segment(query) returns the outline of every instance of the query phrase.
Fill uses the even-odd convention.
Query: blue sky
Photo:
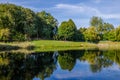
[[[29,8],[35,11],[36,12],[44,10],[52,14],[59,22],[59,24],[63,21],[65,21],[71,18],[72,19],[73,19],[78,28],[81,27],[88,27],[89,25],[90,18],[93,16],[97,16],[102,18],[105,22],[108,22],[112,24],[116,27],[120,25],[120,0],[0,0],[0,3],[7,3],[7,2],[22,6],[28,8]]]

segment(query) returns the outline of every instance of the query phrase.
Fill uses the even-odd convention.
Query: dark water
[[[84,51],[80,51],[76,50],[78,51],[63,51],[47,52],[43,52],[30,54],[12,53],[0,53],[0,80],[120,80],[120,51],[88,51],[82,50]]]

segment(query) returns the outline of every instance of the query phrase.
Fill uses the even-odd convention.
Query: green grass
[[[97,46],[96,45],[92,43],[82,42],[78,42],[66,41],[62,41],[48,40],[37,40],[39,41],[34,41],[30,42],[35,46],[35,49],[34,50],[38,52],[39,51],[49,51],[62,50],[72,50],[85,49],[95,49]]]
[[[38,41],[23,42],[14,42],[6,43],[0,42],[0,52],[5,52],[3,51],[8,52],[13,52],[18,53],[16,52],[27,53],[36,52],[49,51],[68,50],[82,50],[80,49],[84,50],[82,49],[87,50],[93,50],[97,49],[102,50],[120,50],[120,42],[103,41],[102,41],[97,44],[85,42],[80,42],[64,41],[48,40],[36,40]]]

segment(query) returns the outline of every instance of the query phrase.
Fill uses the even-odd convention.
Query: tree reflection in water
[[[52,52],[42,52],[29,54],[17,53],[0,53],[0,80],[31,80],[36,77],[36,78],[40,78],[42,80],[46,79],[44,78],[49,78],[57,68],[58,67],[57,62],[58,62],[62,70],[66,70],[70,71],[75,68],[74,67],[76,63],[76,60],[83,61],[87,61],[90,65],[90,70],[94,73],[99,72],[104,68],[106,68],[113,65],[114,62],[120,66],[120,51],[101,51],[93,50],[95,51],[80,50],[75,51],[62,51],[56,52],[58,51]]]
[[[56,63],[54,62],[53,53],[53,52],[47,52],[42,53],[38,53],[28,54],[15,53],[17,54],[13,53],[15,54],[11,53],[1,53],[0,56],[0,60],[4,60],[4,58],[8,60],[5,61],[1,63],[3,64],[0,64],[0,80],[30,80],[36,76],[42,79],[46,78],[44,77],[49,77],[56,68]]]

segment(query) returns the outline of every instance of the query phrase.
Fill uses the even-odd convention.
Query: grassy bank
[[[82,42],[76,42],[66,41],[62,41],[48,40],[40,40],[38,41],[32,41],[32,43],[35,47],[35,49],[33,50],[38,51],[49,51],[62,50],[71,50],[84,49],[94,49],[98,47],[96,45],[92,43]]]
[[[31,52],[31,50],[33,46],[31,42],[12,42],[8,43],[0,42],[0,52]]]
[[[85,42],[79,42],[63,41],[47,40],[37,40],[39,41],[24,42],[18,42],[6,43],[0,42],[0,52],[4,51],[9,52],[9,51],[14,52],[20,52],[25,53],[23,52],[27,53],[36,52],[49,51],[64,50],[78,50],[83,49],[90,50],[94,49],[105,50],[120,50],[120,42],[116,42],[104,41],[100,42],[97,44]]]
[[[116,42],[108,41],[103,41],[99,42],[98,44],[96,44],[100,51],[101,50],[120,50],[120,42]]]

